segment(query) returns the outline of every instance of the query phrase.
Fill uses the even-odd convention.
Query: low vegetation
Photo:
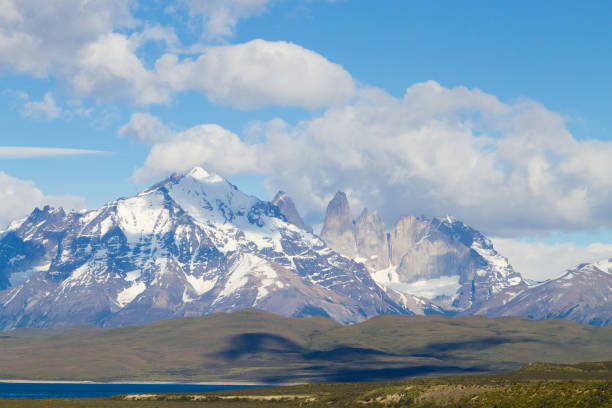
[[[533,364],[506,374],[413,379],[398,381],[359,383],[329,383],[247,389],[199,394],[145,394],[119,395],[107,398],[78,399],[14,400],[0,400],[0,407],[136,407],[185,408],[189,407],[232,408],[255,407],[269,408],[284,407],[307,408],[340,407],[387,408],[399,407],[434,408],[612,408],[612,362],[601,362],[572,365]]]

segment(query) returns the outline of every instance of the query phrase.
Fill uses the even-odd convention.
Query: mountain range
[[[89,323],[109,327],[148,323],[156,320],[254,308],[292,317],[323,315],[344,324],[362,321],[379,314],[520,315],[536,318],[562,317],[599,326],[611,323],[612,261],[583,265],[557,279],[530,286],[481,233],[452,217],[432,218],[408,216],[400,218],[388,232],[379,213],[365,210],[354,221],[346,195],[339,191],[329,203],[320,237],[302,220],[290,196],[280,191],[270,203],[247,195],[221,177],[197,167],[184,174],[175,174],[133,197],[117,199],[96,210],[67,213],[59,208],[36,209],[26,218],[14,222],[0,234],[0,329],[61,326]]]

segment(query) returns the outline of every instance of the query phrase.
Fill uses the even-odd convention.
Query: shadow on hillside
[[[343,346],[330,350],[310,352],[302,355],[302,358],[309,360],[319,360],[339,362],[357,361],[379,357],[391,357],[395,355],[387,353],[374,349]]]
[[[391,354],[374,349],[344,346],[329,350],[319,350],[311,351],[288,339],[278,335],[267,333],[245,333],[233,336],[229,340],[229,346],[224,350],[211,356],[221,360],[234,361],[243,358],[247,358],[259,354],[275,354],[282,358],[291,355],[292,359],[296,359],[307,361],[346,362],[375,360],[377,357],[394,356]]]
[[[271,383],[293,381],[313,381],[348,382],[388,380],[419,376],[466,374],[480,373],[490,371],[493,367],[481,361],[478,366],[469,363],[472,359],[461,355],[466,352],[477,353],[488,348],[510,343],[533,341],[500,336],[455,342],[446,342],[434,343],[421,348],[409,349],[402,353],[393,354],[370,348],[340,346],[330,350],[310,350],[287,338],[276,334],[266,333],[245,333],[232,336],[228,339],[228,347],[223,351],[208,355],[236,366],[249,365],[256,361],[274,370],[274,366],[295,367],[293,371],[284,371],[282,375],[268,372],[263,381]]]
[[[225,360],[236,360],[246,356],[263,353],[286,354],[295,354],[302,355],[305,351],[300,345],[284,337],[273,334],[265,333],[243,333],[231,337],[228,348],[214,355],[216,357]]]
[[[530,342],[537,341],[532,339],[520,339],[509,337],[496,336],[464,341],[434,343],[418,349],[410,349],[400,355],[419,357],[438,358],[444,358],[456,352],[464,352],[468,351],[479,352],[485,349],[506,344]]]
[[[352,382],[375,381],[397,380],[410,377],[425,376],[435,376],[452,375],[471,374],[487,372],[487,368],[477,367],[462,367],[451,365],[420,365],[416,366],[411,366],[388,368],[375,367],[371,368],[347,368],[319,366],[309,367],[306,374],[293,376],[269,376],[263,381],[271,383],[293,381],[311,381],[314,379],[320,382]]]

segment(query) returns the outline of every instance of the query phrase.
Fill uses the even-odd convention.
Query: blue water
[[[233,385],[207,385],[185,384],[93,384],[71,383],[6,383],[0,382],[0,398],[66,398],[77,397],[81,398],[109,396],[119,394],[174,393],[195,393],[257,387],[259,386]]]

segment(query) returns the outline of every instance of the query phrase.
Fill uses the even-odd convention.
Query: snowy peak
[[[228,182],[226,180],[217,174],[209,172],[200,167],[195,167],[189,171],[186,175],[187,177],[191,177],[203,183],[210,184],[215,184],[219,183]]]
[[[144,191],[137,196],[155,201],[160,197],[169,202],[201,224],[234,224],[237,228],[250,229],[254,226],[261,228],[273,218],[282,221],[287,221],[277,207],[271,203],[262,201],[257,198],[243,193],[235,186],[217,174],[209,172],[200,167],[196,167],[184,174],[174,174],[165,180]]]
[[[441,219],[435,218],[430,222],[437,228],[453,238],[455,240],[462,242],[467,247],[471,247],[475,242],[483,248],[492,249],[492,243],[478,231],[470,227],[464,223],[450,216],[447,216]]]
[[[275,205],[280,209],[280,212],[284,215],[288,222],[300,228],[312,233],[312,227],[305,224],[295,206],[293,201],[289,195],[283,191],[278,191],[271,203]]]
[[[176,174],[133,197],[119,199],[93,211],[67,214],[47,208],[35,211],[11,231],[0,234],[0,329],[92,323],[107,326],[144,323],[156,320],[256,307],[287,316],[325,315],[344,323],[360,321],[380,313],[409,313],[388,296],[372,279],[364,266],[333,251],[316,236],[288,222],[276,205],[245,194],[218,175],[195,168],[184,174]]]
[[[593,267],[603,272],[605,272],[612,275],[612,258],[609,259],[600,261],[593,264],[592,263]]]

